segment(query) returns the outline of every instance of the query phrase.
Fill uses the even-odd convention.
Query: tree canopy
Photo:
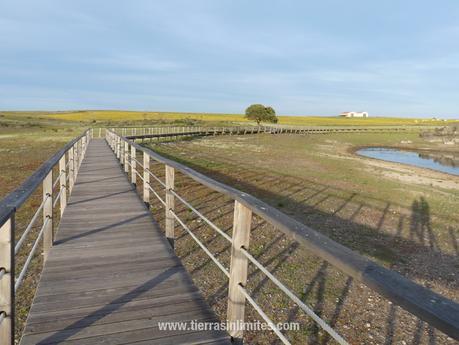
[[[252,104],[246,109],[245,113],[245,117],[248,119],[255,121],[259,124],[262,122],[277,123],[278,121],[275,111],[272,107],[268,106],[265,106],[261,104]]]

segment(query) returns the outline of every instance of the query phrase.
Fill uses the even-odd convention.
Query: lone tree
[[[262,122],[277,123],[278,121],[275,111],[272,107],[267,107],[261,104],[252,104],[247,108],[245,112],[245,116],[246,118],[257,122],[258,125]]]

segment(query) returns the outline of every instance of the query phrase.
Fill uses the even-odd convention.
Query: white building
[[[354,117],[364,118],[368,117],[368,112],[344,112],[340,114],[340,116],[349,118]]]

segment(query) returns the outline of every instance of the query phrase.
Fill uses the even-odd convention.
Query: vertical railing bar
[[[74,163],[74,146],[72,146],[69,150],[68,152],[69,156],[69,172],[68,170],[69,178],[69,192],[71,195],[72,189],[73,191],[74,179],[74,168],[75,170]]]
[[[53,243],[53,224],[52,220],[53,216],[53,203],[52,196],[53,198],[52,183],[52,168],[43,181],[43,200],[46,200],[44,204],[43,211],[43,223],[47,222],[44,228],[43,243],[43,250],[44,260],[46,261],[48,255]],[[50,221],[46,222],[48,218]]]
[[[150,164],[150,157],[147,152],[143,151],[143,199],[144,203],[148,206],[150,205],[150,191],[149,187],[150,183],[150,176],[149,172]]]
[[[245,295],[239,290],[239,285],[245,286],[247,282],[248,260],[246,256],[242,253],[241,248],[249,248],[250,235],[252,216],[252,211],[235,199],[234,208],[234,215],[231,254],[230,275],[228,294],[227,321],[230,326],[229,333],[236,342],[242,342],[243,334],[243,329],[237,326],[244,324],[245,306]]]
[[[132,144],[131,149],[131,155],[130,159],[131,169],[131,183],[135,185],[136,185],[137,181],[136,168],[136,158],[135,160],[136,154],[136,149]]]
[[[15,327],[15,292],[14,288],[15,266],[14,244],[15,220],[15,213],[13,212],[5,223],[0,226],[0,269],[2,270],[3,274],[0,280],[0,314],[4,317],[0,323],[0,344],[9,345],[13,345],[15,341],[14,329]]]
[[[66,156],[65,152],[59,161],[60,179],[60,214],[62,218],[62,216],[67,204],[67,189],[66,168]]]
[[[165,193],[166,195],[166,199],[165,220],[166,218],[165,227],[166,237],[171,245],[174,248],[175,233],[174,235],[175,221],[172,213],[175,209],[175,202],[173,193],[170,191],[174,189],[175,172],[174,168],[167,165],[165,165],[165,171],[166,189]]]

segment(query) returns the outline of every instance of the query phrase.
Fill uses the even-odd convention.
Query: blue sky
[[[273,106],[280,114],[303,115],[333,115],[346,110],[367,110],[371,115],[459,117],[459,4],[458,0],[432,1],[396,0],[378,1],[260,1],[256,0],[168,1],[61,1],[0,1],[0,109],[24,110],[41,109],[124,109],[143,110],[241,113],[250,103],[263,103]]]

